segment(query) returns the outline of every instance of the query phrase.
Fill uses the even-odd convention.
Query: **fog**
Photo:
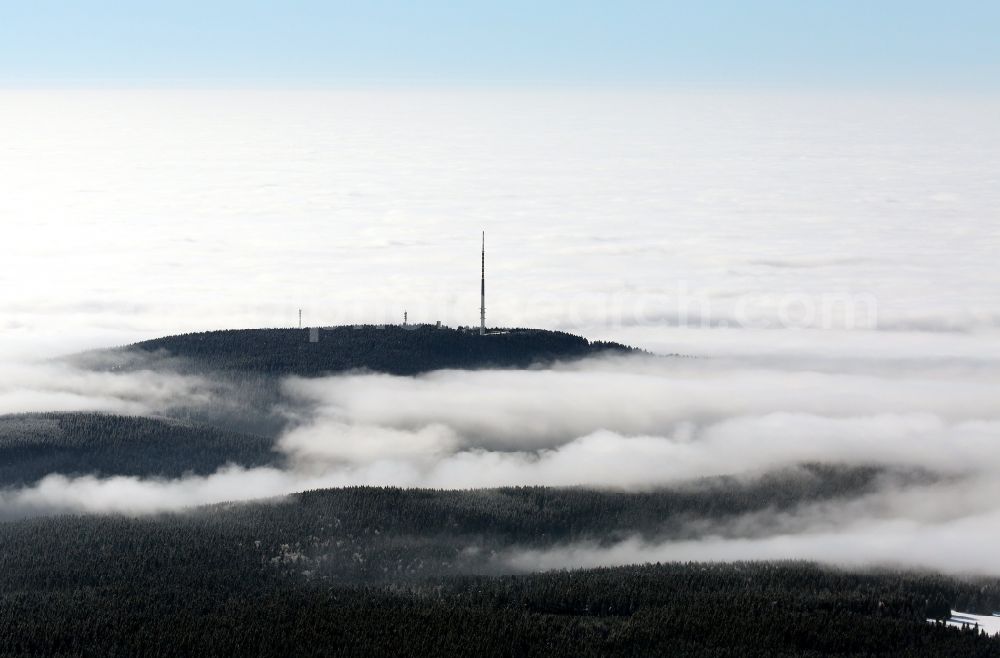
[[[876,491],[859,498],[838,499],[778,513],[766,510],[735,520],[692,520],[690,531],[701,539],[660,543],[635,537],[616,545],[588,544],[514,553],[503,558],[516,570],[668,560],[708,560],[802,558],[847,565],[887,564],[1000,574],[1000,564],[989,549],[1000,517],[1000,488],[994,476],[1000,466],[999,367],[990,361],[912,362],[900,369],[879,359],[853,361],[838,369],[829,361],[785,359],[695,359],[640,356],[606,358],[520,371],[441,371],[415,377],[362,374],[285,381],[284,409],[292,423],[275,444],[288,458],[287,469],[227,467],[212,475],[171,480],[50,476],[34,486],[0,493],[4,518],[56,512],[109,512],[133,514],[182,510],[193,505],[276,496],[314,488],[354,485],[455,488],[519,485],[582,486],[627,490],[698,486],[698,479],[724,474],[752,478],[805,463],[869,465],[927,473],[930,482],[883,479]],[[98,376],[123,380],[104,388],[110,398],[136,383],[125,373]],[[149,390],[166,391],[170,378]],[[139,377],[161,376],[146,370]]]
[[[168,370],[156,370],[139,366],[133,371],[126,373],[85,366],[68,359],[9,359],[0,363],[0,414],[48,412],[98,411],[131,415],[160,414],[172,407],[193,407],[222,403],[218,395],[220,384],[195,375],[184,375]]]
[[[646,562],[765,560],[803,559],[847,567],[879,566],[932,569],[943,573],[1000,575],[1000,561],[994,549],[1000,537],[1000,509],[996,504],[997,484],[982,482],[983,487],[974,491],[954,491],[948,487],[937,488],[923,499],[913,499],[911,503],[932,502],[936,518],[923,518],[918,508],[887,505],[884,498],[892,499],[893,493],[885,493],[863,505],[847,504],[841,509],[830,506],[798,510],[794,515],[771,519],[764,515],[740,522],[741,529],[752,531],[750,536],[728,535],[707,535],[694,540],[652,542],[636,537],[607,546],[589,543],[560,546],[545,550],[523,550],[510,552],[504,559],[511,568],[525,571],[612,566]],[[876,509],[887,506],[902,514],[890,516]],[[973,503],[971,508],[960,507],[963,500]],[[993,495],[993,501],[983,500],[986,495]]]
[[[999,247],[1000,98],[972,94],[941,97],[873,93],[472,90],[384,91],[3,91],[0,95],[0,215],[10,250],[0,262],[0,355],[19,349],[49,355],[186,331],[253,326],[293,326],[302,307],[307,325],[400,321],[405,309],[414,321],[468,324],[478,321],[479,230],[487,230],[488,320],[498,326],[539,326],[613,337],[656,350],[703,354],[781,350],[787,341],[823,354],[894,348],[900,342],[930,343],[931,352],[995,345],[1000,315],[994,260]]]
[[[599,430],[610,430],[626,435],[669,434],[677,438],[696,430],[705,441],[740,435],[750,442],[795,437],[807,432],[819,441],[824,433],[850,433],[851,422],[858,424],[859,438],[876,433],[908,432],[911,426],[952,425],[966,419],[995,419],[1000,417],[1000,406],[993,389],[1000,381],[1000,364],[886,365],[849,363],[838,372],[833,365],[794,361],[744,362],[728,359],[679,359],[627,358],[584,362],[567,368],[530,371],[437,372],[417,378],[364,375],[315,380],[290,379],[285,388],[291,395],[314,404],[315,422],[337,421],[410,429],[441,423],[455,430],[470,446],[494,449],[550,448]],[[286,441],[297,442],[299,434],[293,433]]]
[[[569,546],[545,551],[526,551],[512,554],[506,559],[513,568],[526,571],[614,566],[639,563],[681,561],[727,561],[800,559],[847,567],[897,567],[934,570],[952,574],[1000,575],[1000,566],[994,548],[1000,536],[995,529],[1000,521],[1000,513],[994,511],[987,514],[959,518],[942,524],[930,525],[906,521],[856,521],[825,532],[806,531],[801,533],[754,538],[723,539],[714,537],[658,544],[645,543],[637,539],[629,540],[607,548],[590,545]]]
[[[154,513],[214,502],[278,496],[310,488],[362,484],[454,488],[531,484],[649,490],[721,474],[751,477],[805,462],[878,465],[931,472],[934,485],[892,483],[864,498],[751,517],[704,530],[702,539],[662,544],[636,538],[616,546],[584,545],[507,555],[512,568],[548,568],[669,559],[805,558],[845,564],[899,563],[1000,574],[992,553],[1000,506],[992,476],[1000,466],[1000,282],[994,273],[1000,246],[1000,99],[981,96],[935,99],[900,95],[772,93],[399,90],[393,92],[25,91],[0,93],[0,215],[9,252],[0,262],[0,413],[93,410],[142,415],[227,404],[220,383],[151,365],[124,372],[92,369],[54,356],[185,331],[256,326],[295,326],[300,307],[308,325],[409,320],[464,325],[478,322],[479,230],[487,230],[488,323],[556,328],[693,358],[614,358],[522,371],[438,372],[411,378],[366,374],[283,382],[288,429],[275,441],[287,467],[246,469],[234,464],[208,476],[168,480],[52,474],[34,486],[0,492],[0,518],[64,512]]]

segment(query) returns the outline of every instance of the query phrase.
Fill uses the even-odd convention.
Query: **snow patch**
[[[995,613],[992,615],[978,615],[952,610],[951,616],[946,622],[947,625],[959,628],[966,626],[973,628],[977,627],[989,635],[1000,635],[1000,613]],[[938,620],[927,620],[934,623]]]

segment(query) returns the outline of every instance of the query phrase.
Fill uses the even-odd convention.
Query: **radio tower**
[[[481,266],[481,317],[480,335],[485,335],[486,331],[485,330],[485,233],[483,230],[482,239],[482,246],[481,257],[482,261]]]

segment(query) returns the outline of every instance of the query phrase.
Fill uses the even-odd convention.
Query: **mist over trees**
[[[937,485],[945,475],[913,466],[835,465],[802,460],[783,466],[632,489],[521,487],[446,490],[363,487],[316,489],[252,503],[224,503],[161,514],[48,516],[0,522],[0,655],[568,655],[1000,655],[1000,639],[930,623],[956,609],[986,614],[1000,608],[1000,580],[883,570],[841,571],[803,562],[675,563],[542,573],[533,555],[581,546],[612,549],[620,542],[696,542],[709,538],[748,540],[786,531],[801,509],[820,515],[893,491]],[[163,414],[150,417],[81,412],[0,415],[0,501],[7,518],[65,511],[54,498],[58,477],[44,487],[46,474],[97,476],[102,486],[69,489],[103,501],[135,488],[116,488],[116,476],[145,479],[147,496],[166,496],[168,483],[183,487],[232,465],[282,475],[325,465],[277,440],[316,409],[296,407],[285,378],[360,372],[389,373],[419,383],[412,375],[446,369],[533,368],[632,349],[557,332],[518,329],[483,337],[474,329],[369,326],[320,329],[318,342],[298,329],[223,331],[170,337],[79,357],[88,368],[129,374],[128,382],[156,381],[138,374],[170,372],[178,381],[156,400]],[[552,400],[528,390],[534,415],[500,408],[495,418],[517,417],[523,424],[504,426],[518,433],[551,430]],[[302,396],[297,402],[343,413],[342,400]],[[542,442],[522,456],[528,464],[559,444]],[[348,471],[358,465],[338,452],[328,457]],[[518,444],[515,437],[490,448],[501,456]],[[365,377],[337,377],[340,386],[357,388]],[[221,492],[245,496],[250,479]],[[425,400],[420,407],[440,419],[443,410]],[[316,441],[338,440],[318,426]],[[365,426],[351,441],[375,438]],[[646,390],[647,411],[661,399]],[[368,391],[360,399],[390,405]],[[473,444],[466,452],[480,455],[485,444]],[[401,427],[423,427],[404,416]],[[393,440],[417,440],[402,431]]]
[[[894,572],[847,573],[804,563],[671,564],[527,575],[515,575],[502,559],[512,550],[586,537],[598,541],[619,531],[661,534],[670,530],[663,514],[684,517],[702,510],[739,509],[743,499],[764,505],[788,478],[778,478],[717,504],[713,500],[720,490],[623,494],[537,488],[461,492],[367,488],[314,491],[280,500],[200,508],[187,513],[138,518],[111,516],[57,517],[0,524],[0,655],[50,654],[93,655],[350,655],[361,654],[480,655],[818,655],[1000,655],[1000,640],[926,622],[951,606],[986,613],[1000,606],[1000,580],[962,580],[929,574]],[[815,488],[791,484],[786,494],[826,495],[865,486],[872,473],[822,473]]]

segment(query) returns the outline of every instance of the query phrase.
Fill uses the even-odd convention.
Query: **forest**
[[[822,468],[795,476],[777,476],[731,490],[732,482],[708,482],[693,490],[625,494],[572,489],[516,488],[466,492],[364,488],[312,491],[279,500],[209,506],[184,513],[137,518],[97,516],[30,519],[0,524],[0,655],[388,655],[776,655],[1000,655],[1000,639],[926,622],[952,608],[987,613],[1000,607],[1000,581],[889,571],[850,573],[804,563],[663,564],[525,575],[503,560],[510,551],[589,537],[601,542],[622,534],[669,535],[676,520],[706,513],[725,515],[799,496],[828,496],[869,486],[878,473]]]
[[[28,521],[6,525],[0,539],[1,552],[25,557],[16,570],[23,574],[31,563],[48,572],[48,553],[70,552],[89,535],[97,540],[121,531],[157,540],[153,543],[174,544],[172,534],[208,534],[225,539],[225,546],[242,545],[258,562],[297,556],[289,563],[294,574],[309,571],[308,580],[342,583],[388,581],[475,572],[495,573],[509,569],[499,554],[519,548],[544,548],[571,542],[611,543],[635,536],[650,540],[687,539],[724,530],[727,521],[761,510],[791,510],[802,504],[858,497],[872,491],[886,474],[879,469],[811,466],[774,473],[749,481],[725,477],[709,478],[680,487],[646,492],[626,492],[579,488],[522,487],[474,490],[437,490],[355,487],[309,491],[270,501],[207,506],[182,514],[143,518],[104,516]],[[92,556],[83,550],[72,566],[86,572],[100,573],[119,566],[102,564],[101,560],[114,557],[98,551]],[[28,549],[35,529],[49,523],[65,527],[46,547]],[[186,541],[171,550],[176,559],[195,559]]]
[[[228,463],[249,467],[280,464],[282,456],[273,450],[273,440],[250,433],[236,432],[195,423],[170,419],[95,413],[41,413],[0,416],[0,487],[31,484],[49,474],[111,476],[178,477],[187,473],[209,475]]]
[[[617,343],[593,341],[565,332],[519,328],[498,330],[483,339],[477,329],[460,329],[427,325],[356,325],[319,328],[316,342],[310,340],[310,329],[254,329],[217,331],[170,336],[139,343],[116,350],[120,360],[134,352],[153,356],[165,354],[197,364],[198,369],[222,373],[259,373],[274,376],[294,375],[312,376],[356,370],[364,370],[399,375],[412,375],[439,369],[502,368],[520,368],[604,354],[637,351]]]
[[[888,570],[844,571],[803,562],[671,563],[541,573],[525,556],[575,545],[610,547],[621,541],[666,542],[715,537],[748,537],[746,519],[781,518],[807,506],[858,500],[888,488],[933,484],[939,476],[914,468],[806,463],[778,470],[698,479],[647,490],[531,487],[455,490],[352,487],[306,491],[275,499],[220,503],[161,515],[51,515],[60,508],[16,508],[0,524],[0,656],[50,655],[81,656],[274,656],[385,655],[586,656],[613,655],[754,656],[881,655],[1000,656],[1000,639],[927,621],[946,617],[952,608],[984,615],[1000,609],[1000,580]],[[369,370],[409,376],[442,368],[525,368],[633,349],[558,332],[518,329],[481,338],[475,330],[419,326],[323,328],[313,343],[307,330],[240,330],[181,335],[76,357],[78,364],[107,370],[154,369],[196,375],[205,403],[180,403],[153,417],[84,412],[0,415],[0,500],[50,474],[168,478],[211,474],[226,465],[290,467],[274,443],[289,419],[282,378]],[[754,521],[755,533],[772,530]]]

